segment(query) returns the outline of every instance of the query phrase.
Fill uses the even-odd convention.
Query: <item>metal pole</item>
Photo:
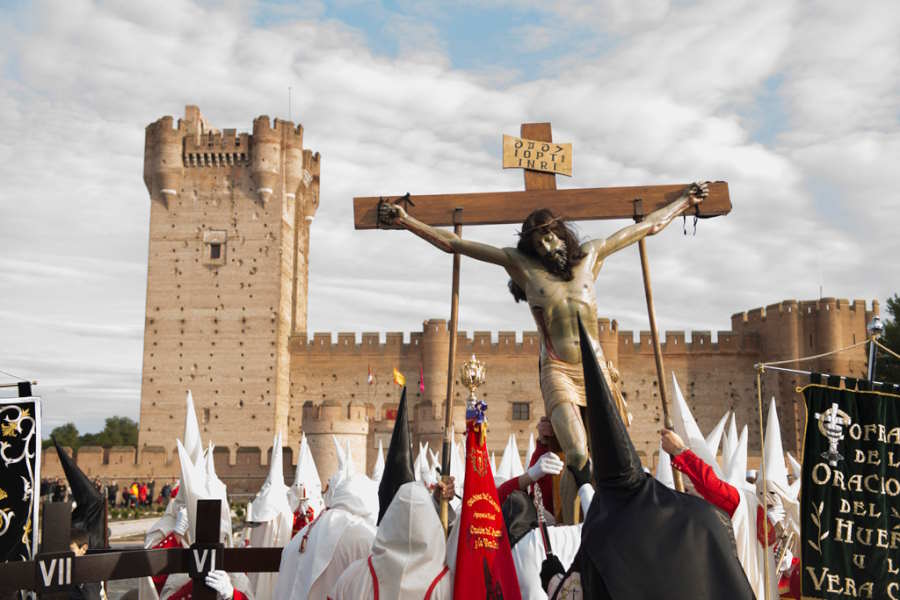
[[[644,239],[640,239],[638,245],[640,256],[645,294],[646,299],[658,381],[659,392],[665,427],[673,430],[673,423],[670,417],[665,383],[663,362],[656,321],[654,304],[647,257]],[[680,471],[673,470],[674,483],[677,491],[684,492],[684,486]]]
[[[870,382],[874,382],[875,377],[876,373],[876,347],[873,335],[873,339],[869,341],[869,349],[867,371],[867,378]]]
[[[444,422],[441,471],[442,475],[442,482],[448,483],[450,479],[450,469],[452,442],[452,413],[456,350],[457,341],[459,291],[460,253],[454,253],[453,260],[451,304],[451,313],[449,325],[450,340],[449,349],[446,399],[444,409]],[[448,501],[442,496],[440,510],[440,519],[446,536],[449,532],[448,523],[449,518]],[[454,216],[454,233],[461,238],[462,224],[456,221],[461,209],[456,209]]]

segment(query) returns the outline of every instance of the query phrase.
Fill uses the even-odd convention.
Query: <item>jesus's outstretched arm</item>
[[[379,222],[389,226],[399,226],[408,230],[440,249],[448,253],[456,252],[478,260],[499,265],[508,269],[511,265],[510,258],[503,249],[483,243],[463,239],[450,231],[433,227],[422,222],[409,215],[404,208],[396,204],[383,203],[379,207]]]

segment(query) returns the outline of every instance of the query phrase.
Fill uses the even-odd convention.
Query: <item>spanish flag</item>
[[[405,376],[395,367],[393,369],[393,382],[398,385],[405,386],[406,384]]]

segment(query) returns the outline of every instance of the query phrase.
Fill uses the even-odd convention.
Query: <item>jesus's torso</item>
[[[588,243],[581,247],[587,253],[572,269],[573,280],[566,281],[548,271],[541,262],[512,249],[506,250],[518,269],[510,271],[516,281],[524,290],[541,338],[541,359],[550,358],[578,364],[581,360],[578,325],[579,316],[592,340],[597,341],[597,305],[594,283],[602,261],[598,261],[597,253]]]

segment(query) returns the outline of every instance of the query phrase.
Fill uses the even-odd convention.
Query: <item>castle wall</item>
[[[294,295],[306,295],[306,269],[294,273],[300,235],[295,235],[298,219],[304,232],[303,249],[308,248],[308,222],[318,201],[317,178],[303,176],[302,127],[261,116],[253,123],[253,135],[211,129],[195,107],[186,107],[185,118],[174,127],[170,116],[147,126],[144,175],[151,195],[150,237],[139,448],[159,446],[172,450],[183,425],[185,391],[192,390],[204,441],[213,433],[218,443],[227,445],[233,458],[239,445],[266,447],[277,429],[287,429],[290,361],[288,342],[296,321],[305,324],[306,301],[297,302]]]

